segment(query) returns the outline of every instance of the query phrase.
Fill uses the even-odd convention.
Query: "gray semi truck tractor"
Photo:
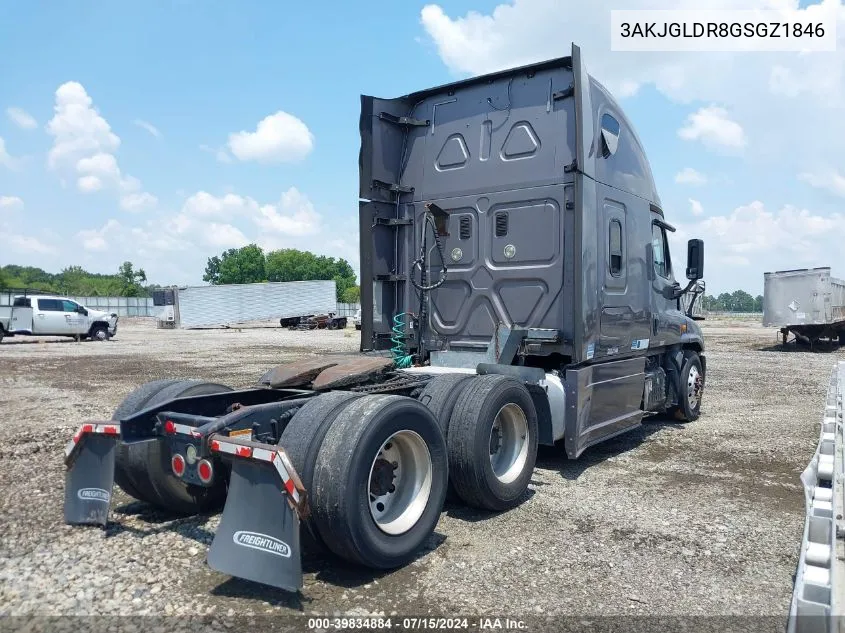
[[[704,341],[691,309],[703,287],[703,242],[689,240],[684,285],[678,283],[666,236],[675,230],[666,219],[641,142],[616,100],[584,69],[577,45],[570,56],[478,77],[392,99],[361,97],[359,171],[360,175],[361,347],[359,354],[324,355],[268,369],[252,388],[240,389],[202,381],[159,380],[140,386],[119,405],[111,420],[84,422],[66,447],[65,520],[71,524],[106,525],[114,483],[132,497],[182,516],[224,509],[207,558],[211,569],[295,592],[302,586],[301,549],[315,547],[358,565],[379,569],[397,568],[411,560],[435,528],[449,490],[457,501],[487,511],[506,511],[525,500],[539,444],[559,446],[573,460],[590,446],[639,426],[646,415],[660,413],[688,422],[699,417],[706,372]]]

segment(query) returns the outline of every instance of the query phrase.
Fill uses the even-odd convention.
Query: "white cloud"
[[[55,252],[54,248],[33,237],[1,231],[0,234],[0,244],[4,244],[6,248],[17,253],[26,254],[34,253],[39,254],[47,254]]]
[[[294,116],[283,111],[279,111],[266,117],[259,122],[254,132],[241,131],[229,135],[228,147],[233,155],[241,161],[253,160],[260,162],[296,162],[305,158],[313,149],[314,137],[304,122]]]
[[[199,283],[207,258],[226,249],[256,243],[266,251],[293,247],[329,256],[345,258],[357,272],[358,265],[357,217],[341,217],[327,226],[308,196],[292,186],[282,193],[276,202],[260,203],[254,198],[231,191],[218,195],[199,190],[185,199],[178,213],[169,215],[160,210],[152,214],[137,217],[143,221],[134,223],[112,218],[100,226],[81,230],[75,234],[75,244],[88,253],[89,269],[107,271],[115,268],[131,254],[132,262],[146,270],[150,279],[160,283]]]
[[[63,84],[56,90],[55,97],[54,115],[47,125],[47,132],[54,137],[54,143],[48,155],[48,163],[51,168],[56,168],[68,160],[75,162],[81,158],[100,153],[111,153],[117,150],[120,144],[120,138],[113,133],[109,124],[93,106],[93,101],[81,84],[71,81]]]
[[[703,207],[700,201],[690,198],[689,200],[691,213],[695,216],[699,216],[703,214]]]
[[[116,159],[113,155],[105,153],[98,153],[90,157],[80,159],[76,165],[77,171],[81,174],[99,175],[115,179],[119,178],[120,172]]]
[[[260,204],[252,198],[229,193],[219,197],[202,190],[188,198],[184,203],[180,215],[174,219],[174,225],[181,234],[187,232],[196,224],[194,220],[213,218],[228,220],[238,218],[250,220],[266,233],[293,236],[300,236],[316,234],[320,231],[322,218],[316,211],[313,204],[307,196],[294,187],[282,193],[279,204]]]
[[[763,272],[783,269],[835,265],[841,248],[840,229],[845,219],[844,214],[823,215],[787,204],[776,211],[769,211],[761,201],[754,201],[749,204],[738,207],[726,215],[703,217],[691,223],[677,223],[678,232],[669,236],[676,259],[675,268],[680,271],[686,251],[686,239],[699,237],[705,241],[705,280],[721,280],[721,286],[711,290],[717,292],[742,288],[754,294],[762,293]]]
[[[267,232],[296,236],[312,235],[319,231],[321,219],[310,200],[295,188],[291,188],[282,194],[279,206],[265,205],[260,208],[260,217],[256,218],[258,225]]]
[[[107,250],[109,246],[108,238],[117,232],[123,230],[121,225],[117,220],[109,219],[104,226],[99,229],[90,229],[82,230],[77,233],[77,237],[82,243],[85,250],[98,252]]]
[[[24,205],[23,201],[20,197],[14,196],[0,196],[0,211],[6,210],[9,211],[14,211],[23,209]]]
[[[205,152],[214,155],[217,160],[222,163],[229,164],[233,162],[232,157],[228,154],[224,148],[215,149],[207,145],[200,145],[200,149]]]
[[[9,107],[6,111],[8,118],[16,125],[20,128],[27,130],[36,128],[38,124],[34,117],[32,117],[29,113],[22,109],[17,107]]]
[[[804,172],[798,175],[799,180],[803,181],[815,188],[819,188],[830,192],[838,196],[845,197],[845,177],[838,170],[832,169],[828,169],[813,173]]]
[[[17,164],[17,159],[13,158],[8,152],[6,148],[4,139],[0,136],[0,165],[4,166],[10,169],[14,169]]]
[[[706,184],[707,178],[705,175],[692,168],[686,167],[675,175],[675,182],[679,184],[700,185]]]
[[[221,248],[239,248],[248,244],[250,242],[239,229],[230,224],[224,224],[212,223],[207,226],[204,236],[207,244]]]
[[[78,178],[77,185],[79,190],[84,193],[92,193],[101,190],[103,186],[102,180],[98,176],[91,175]]]
[[[120,207],[124,210],[134,212],[141,211],[150,208],[155,207],[158,201],[157,197],[147,192],[143,192],[141,193],[132,193],[124,195],[120,199]]]
[[[685,126],[678,130],[679,137],[685,140],[702,142],[705,146],[715,149],[739,149],[745,146],[747,142],[745,133],[740,125],[731,119],[727,111],[723,108],[715,106],[711,106],[702,108],[688,116]]]
[[[159,260],[162,253],[184,250],[189,247],[190,243],[161,231],[160,222],[153,220],[147,221],[144,226],[128,227],[112,217],[103,226],[97,229],[87,229],[77,232],[76,239],[83,244],[83,249],[94,252],[114,252],[125,259],[126,252],[130,251],[141,258],[151,258],[146,262],[138,261],[138,266],[145,266]]]
[[[140,119],[133,120],[134,125],[140,127],[148,132],[153,136],[157,138],[161,138],[161,133],[155,126],[148,122]]]
[[[182,211],[186,214],[201,217],[218,217],[229,218],[235,215],[244,213],[249,209],[255,210],[259,206],[254,200],[234,194],[227,194],[221,197],[215,196],[205,191],[199,191],[188,198],[183,205]]]
[[[80,192],[89,193],[107,189],[115,190],[120,196],[120,208],[129,211],[137,211],[154,206],[157,202],[156,196],[141,191],[141,183],[137,178],[122,173],[115,154],[120,145],[120,139],[111,129],[109,124],[93,105],[93,101],[82,85],[77,82],[67,82],[58,88],[55,95],[54,117],[47,124],[47,132],[54,137],[53,145],[48,155],[48,166],[55,170],[72,170],[77,178],[77,187]]]

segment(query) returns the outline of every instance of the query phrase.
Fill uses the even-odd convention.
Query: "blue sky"
[[[843,137],[843,51],[808,56],[790,53],[651,55],[609,52],[609,4],[555,0],[400,2],[279,3],[266,1],[78,2],[56,0],[1,4],[0,17],[0,262],[35,265],[54,271],[75,263],[98,272],[112,272],[126,258],[145,268],[154,283],[199,283],[207,256],[252,240],[270,248],[293,246],[347,258],[357,267],[357,179],[359,94],[395,96],[469,75],[567,53],[572,39],[582,45],[589,70],[620,97],[648,152],[667,217],[680,228],[673,245],[676,260],[682,260],[687,237],[705,238],[708,292],[743,288],[759,294],[764,270],[826,265],[845,277],[837,234],[842,234],[845,166],[833,138]],[[695,7],[693,2],[665,3],[630,0],[612,8]],[[797,6],[787,0],[750,0],[747,7]],[[839,0],[828,4],[843,24]]]

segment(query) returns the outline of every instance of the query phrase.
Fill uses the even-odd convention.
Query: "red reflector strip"
[[[298,503],[300,499],[299,493],[296,489],[293,481],[290,477],[287,469],[284,463],[283,457],[281,452],[276,452],[273,460],[273,464],[282,479],[285,489],[295,502]]]
[[[216,440],[211,443],[211,450],[216,452],[237,455],[237,446],[233,444],[226,442],[216,441]]]
[[[66,457],[70,455],[82,439],[85,434],[99,434],[119,437],[120,430],[118,425],[108,424],[92,424],[88,423],[82,425],[72,438],[66,445],[65,450]]]
[[[165,424],[165,431],[168,433],[176,433],[184,435],[199,436],[198,432],[195,435],[195,428],[187,425],[174,423],[173,421],[168,420]]]
[[[212,452],[223,453],[272,463],[277,472],[282,480],[284,489],[296,504],[300,502],[300,495],[289,473],[294,470],[292,466],[284,453],[257,447],[250,447],[217,440],[212,440],[209,445]]]

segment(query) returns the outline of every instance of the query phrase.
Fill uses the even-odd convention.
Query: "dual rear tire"
[[[117,443],[115,462],[115,483],[130,496],[164,510],[181,515],[189,515],[217,511],[224,506],[226,492],[226,479],[220,476],[212,487],[206,487],[187,484],[172,474],[171,456],[166,443],[158,441],[146,441],[131,444]],[[112,420],[124,419],[143,410],[176,398],[213,394],[232,390],[229,386],[198,380],[179,380],[165,379],[145,383],[127,396],[114,412]]]
[[[448,445],[450,491],[470,507],[492,511],[502,511],[515,507],[525,496],[536,460],[538,445],[538,422],[536,410],[530,394],[523,383],[511,377],[500,375],[483,376],[452,374],[434,378],[418,397],[438,418]]]

